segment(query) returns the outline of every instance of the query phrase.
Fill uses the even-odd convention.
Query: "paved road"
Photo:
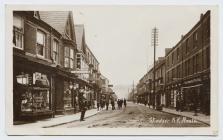
[[[95,115],[85,119],[85,121],[81,122],[80,121],[76,121],[62,125],[56,126],[57,127],[65,127],[69,128],[76,127],[86,127],[90,128],[99,127],[107,127],[111,128],[120,127],[208,127],[208,125],[202,123],[192,119],[185,117],[175,115],[158,111],[151,109],[142,105],[132,104],[134,103],[128,103],[127,107],[120,110],[108,110],[103,110]]]

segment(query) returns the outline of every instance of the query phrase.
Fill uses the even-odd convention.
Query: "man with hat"
[[[81,113],[80,120],[80,121],[84,121],[85,111],[86,113],[87,107],[87,101],[85,97],[84,98],[85,90],[83,86],[81,87],[80,88],[78,96],[78,99]]]

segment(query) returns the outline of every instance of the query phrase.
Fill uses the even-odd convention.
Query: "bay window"
[[[74,50],[73,49],[69,47],[65,47],[65,53],[64,57],[65,55],[64,65],[66,68],[70,68],[73,69],[74,67]]]

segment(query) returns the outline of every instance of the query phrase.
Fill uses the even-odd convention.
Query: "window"
[[[194,56],[193,59],[193,73],[196,73],[197,71],[196,62],[197,64],[196,56]]]
[[[65,53],[64,57],[65,55],[65,60],[64,65],[66,68],[70,68],[73,69],[74,67],[74,50],[73,49],[69,47],[65,47]]]
[[[64,65],[67,69],[69,66],[69,47],[65,47],[65,49],[64,53],[65,59]]]
[[[172,64],[174,64],[174,51],[172,54]]]
[[[198,37],[198,33],[196,31],[193,35],[193,47],[196,48],[197,46]]]
[[[59,59],[58,54],[59,50],[58,52],[59,48],[59,44],[55,39],[53,42],[53,61],[56,63],[58,63]]]
[[[179,52],[179,48],[177,48],[177,59],[178,61],[180,57]]]
[[[188,62],[188,75],[191,75],[191,59],[189,59]]]
[[[180,65],[178,65],[177,68],[177,78],[180,78],[181,77],[180,72]]]
[[[186,43],[185,49],[187,55],[189,48],[189,40],[187,38]]]
[[[197,54],[196,57],[196,72],[200,71],[199,70],[199,54]]]
[[[77,63],[75,64],[77,64],[76,68],[81,69],[81,55],[79,54],[77,54],[76,59]]]
[[[72,49],[70,49],[70,68],[73,69],[74,67],[74,50]]]
[[[22,17],[18,16],[15,16],[14,14],[13,19],[13,44],[15,45],[12,45],[16,48],[23,49],[23,21]]]
[[[169,68],[170,62],[170,56],[168,56],[167,60],[167,64]]]
[[[210,66],[210,49],[211,48],[207,47],[206,52],[206,57],[207,61],[206,59],[207,63],[207,68],[211,67]]]
[[[198,39],[198,33],[196,31],[193,35],[194,41],[197,41]]]
[[[45,39],[45,35],[42,31],[38,30],[37,33],[37,55],[43,57],[44,57],[45,52],[44,48],[45,50],[45,42],[46,44]]]

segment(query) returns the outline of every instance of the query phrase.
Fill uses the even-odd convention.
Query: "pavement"
[[[192,112],[184,111],[183,112],[177,111],[174,109],[167,108],[163,108],[162,112],[163,111],[164,112],[178,115],[188,117],[193,119],[204,123],[210,125],[210,118],[209,114],[208,116],[204,114],[198,113],[197,112],[197,116],[193,115],[196,113]]]
[[[179,111],[174,110],[176,109],[167,108],[163,107],[162,112],[164,112],[177,115],[186,117],[191,118],[195,120],[199,121],[208,125],[210,125],[210,115],[200,114],[202,113],[197,113],[197,116],[193,115],[196,113],[192,112],[184,111],[183,112]],[[141,105],[143,105],[142,103]],[[148,105],[147,107],[149,107]],[[151,106],[150,108],[152,108]]]
[[[36,121],[36,122],[24,124],[16,125],[13,126],[15,127],[27,127],[34,128],[32,127],[44,128],[53,127],[55,126],[64,124],[76,121],[79,121],[80,120],[80,116],[81,114],[79,111],[79,113],[68,115],[59,115],[54,117],[56,118],[50,118]],[[87,118],[97,114],[99,111],[96,110],[98,109],[90,109],[92,110],[87,110],[85,114],[85,118]]]

